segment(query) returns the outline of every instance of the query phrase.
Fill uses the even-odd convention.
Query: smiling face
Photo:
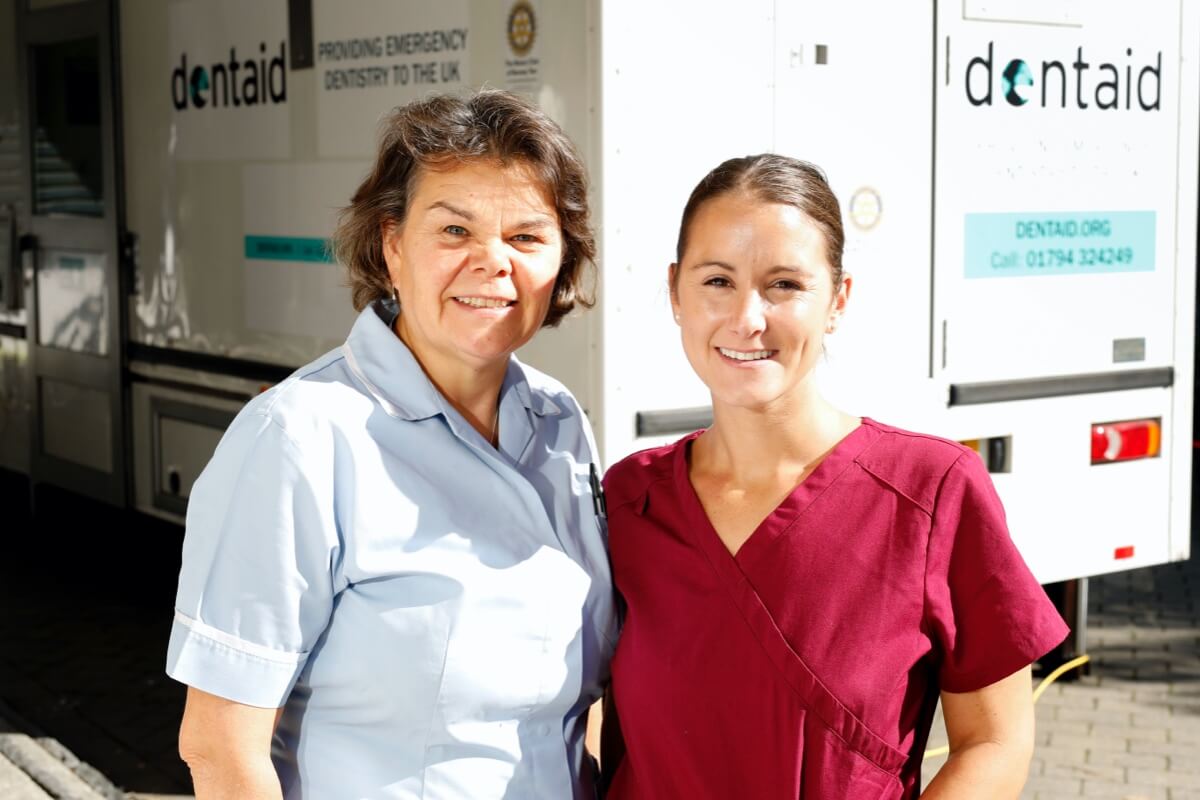
[[[760,409],[779,403],[801,401],[812,388],[811,376],[826,333],[831,331],[845,309],[851,282],[847,275],[835,289],[822,231],[796,206],[762,201],[743,191],[732,191],[709,199],[698,209],[688,225],[686,248],[678,265],[672,265],[672,302],[688,361],[713,394],[714,403]]]
[[[563,254],[563,242],[556,210],[545,188],[526,163],[467,162],[445,170],[423,170],[417,177],[404,222],[383,231],[383,250],[391,282],[397,291],[402,309],[396,331],[432,377],[472,370],[502,369],[509,356],[532,337],[546,317]]]

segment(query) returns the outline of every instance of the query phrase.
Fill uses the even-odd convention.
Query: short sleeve
[[[264,415],[244,413],[234,422],[194,486],[189,502],[175,615],[168,648],[167,673],[176,680],[215,695],[249,705],[275,709],[285,703],[309,653],[328,624],[334,598],[334,572],[340,551],[331,509],[330,466],[306,471],[299,449],[278,424]],[[333,462],[309,452],[307,463]]]
[[[972,453],[963,453],[945,475],[935,506],[926,567],[926,622],[930,633],[942,656],[938,680],[943,691],[964,692],[977,690],[1008,676],[1039,658],[1063,640],[1069,630],[1028,568],[1011,539],[1002,506],[981,460]]]

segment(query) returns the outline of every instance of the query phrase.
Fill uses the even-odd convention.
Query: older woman
[[[593,254],[583,165],[567,138],[551,120],[516,96],[490,90],[465,99],[439,96],[402,107],[388,120],[375,166],[344,213],[334,244],[351,275],[358,318],[346,342],[248,404],[231,426],[192,493],[167,672],[189,687],[179,749],[193,772],[198,797],[416,798],[592,797],[593,776],[583,760],[584,714],[602,689],[616,634],[604,530],[592,493],[593,442],[585,417],[569,391],[512,356],[541,327],[554,325],[581,300],[581,284]]]
[[[1029,664],[1061,641],[1066,629],[1009,539],[1001,506],[979,456],[956,443],[847,414],[824,400],[813,378],[814,365],[847,308],[852,279],[842,273],[842,226],[837,201],[819,170],[790,158],[763,155],[726,161],[699,182],[685,209],[668,281],[686,357],[712,394],[714,424],[673,444],[630,456],[606,475],[614,577],[629,610],[613,664],[613,691],[628,753],[617,769],[609,799],[688,797],[826,800],[833,798],[911,799],[920,791],[920,764],[937,698],[942,701],[952,755],[924,794],[928,798],[1016,798],[1024,781],[1034,740]]]

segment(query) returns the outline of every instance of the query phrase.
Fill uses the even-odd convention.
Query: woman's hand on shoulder
[[[223,800],[227,798],[244,798],[248,800],[279,800],[282,796],[281,786],[270,757],[272,737],[282,710],[247,706],[189,686],[179,741],[179,753],[191,771],[197,800]]]

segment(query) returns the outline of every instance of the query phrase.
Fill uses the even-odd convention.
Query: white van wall
[[[228,51],[259,52],[269,79],[278,42],[288,37],[286,2],[256,3],[122,0],[129,224],[141,236],[140,293],[131,300],[134,342],[297,366],[338,342],[353,317],[339,270],[316,250],[332,232],[336,213],[371,163],[371,133],[386,110],[430,90],[489,84],[526,91],[560,122],[580,147],[591,170],[602,276],[599,307],[541,335],[520,355],[568,384],[592,417],[606,464],[679,434],[638,437],[637,414],[703,407],[710,399],[684,358],[669,308],[666,278],[686,197],[702,175],[725,158],[775,150],[824,167],[844,207],[847,269],[855,280],[848,314],[829,346],[819,378],[830,397],[852,412],[953,438],[1005,437],[1010,449],[995,482],[1007,507],[1014,537],[1041,580],[1050,581],[1187,557],[1195,270],[1199,22],[1195,5],[1168,0],[1135,9],[1117,1],[1029,5],[1024,22],[982,3],[785,3],[751,0],[735,10],[715,2],[417,2],[313,3],[315,65],[287,73],[287,100],[264,108],[197,108],[190,81],[198,74],[200,99],[214,99]],[[1137,268],[994,276],[971,273],[974,215],[1077,213],[1094,216],[1132,211],[1143,235],[1151,213],[1154,262]],[[1093,60],[1159,64],[1160,108],[1104,111],[1039,107],[1043,59],[1070,59],[1081,46]],[[952,385],[1116,372],[1149,367],[1175,369],[1173,386],[951,406]],[[1164,438],[1161,457],[1093,468],[1088,447],[1093,422],[1160,417]],[[461,47],[416,56],[387,54],[388,37],[431,30],[466,31]],[[519,53],[509,34],[518,12],[536,17],[530,51]],[[389,84],[427,60],[450,84]],[[969,102],[975,97],[990,86],[992,105]]]
[[[585,4],[534,3],[537,31],[530,52],[518,59],[507,40],[510,6],[485,0],[341,2],[313,0],[314,66],[292,71],[288,49],[288,4],[282,0],[243,3],[238,0],[121,0],[128,226],[141,237],[135,294],[130,303],[132,342],[297,367],[342,341],[354,318],[342,269],[321,257],[320,246],[331,236],[338,213],[371,166],[380,120],[395,106],[434,91],[455,91],[482,84],[525,90],[560,123],[587,154],[592,147],[593,100],[588,91],[590,52]],[[249,76],[245,58],[266,66],[270,84],[260,89],[256,103],[231,104],[232,49],[242,65],[236,84]],[[556,342],[588,351],[588,326],[570,323],[528,352],[532,362]],[[418,53],[387,53],[414,44],[400,37],[434,31],[454,31],[449,49]],[[564,380],[587,398],[591,371],[586,358],[567,363]],[[197,69],[205,71],[199,108],[191,81]],[[417,81],[418,65],[432,61],[434,78]]]

